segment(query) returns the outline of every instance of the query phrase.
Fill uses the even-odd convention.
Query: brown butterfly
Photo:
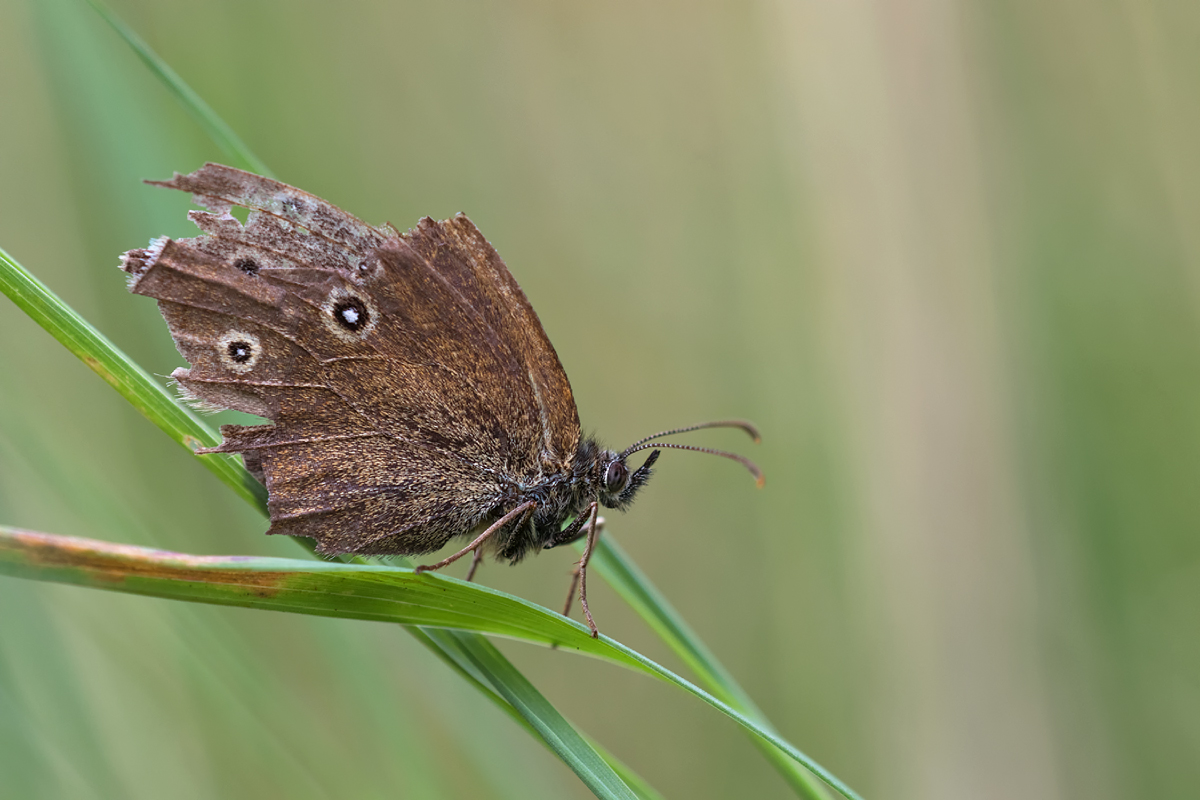
[[[518,563],[526,554],[588,537],[568,597],[566,614],[576,586],[592,635],[598,635],[586,599],[586,567],[598,539],[597,507],[625,509],[649,477],[662,448],[694,450],[738,460],[763,483],[762,473],[751,461],[735,454],[656,441],[660,437],[709,427],[737,427],[759,438],[747,421],[718,421],[661,432],[615,453],[582,436],[570,384],[538,317],[498,254],[464,215],[440,223],[427,218],[405,234],[388,225],[373,227],[312,195],[276,181],[209,163],[199,171],[153,184],[186,191],[206,210],[188,214],[207,235],[185,240],[159,239],[121,259],[134,293],[155,297],[177,346],[192,368],[171,375],[190,398],[209,407],[229,408],[268,418],[272,425],[222,425],[223,444],[199,453],[241,453],[249,470],[269,489],[270,533],[312,537],[320,554],[413,555],[435,552],[456,536],[473,537],[462,551],[417,571],[439,569],[472,552],[471,580],[486,544],[498,558]],[[633,453],[654,447],[648,458],[633,471],[625,463]],[[229,212],[234,204],[251,210],[244,226]]]

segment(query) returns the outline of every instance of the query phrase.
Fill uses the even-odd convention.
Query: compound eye
[[[604,480],[605,488],[608,492],[613,493],[618,492],[625,488],[628,478],[628,470],[625,464],[620,461],[614,461],[607,466]]]

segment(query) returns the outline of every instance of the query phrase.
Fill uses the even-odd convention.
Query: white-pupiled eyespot
[[[350,341],[363,340],[377,324],[377,312],[372,302],[363,294],[339,288],[332,291],[322,306],[323,314],[327,327],[340,338]]]
[[[234,330],[226,333],[218,341],[217,350],[218,356],[223,365],[236,372],[243,373],[250,371],[256,365],[261,355],[262,349],[259,337],[244,331]]]

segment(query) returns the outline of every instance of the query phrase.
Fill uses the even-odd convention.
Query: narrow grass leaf
[[[491,677],[493,688],[500,694],[532,724],[547,744],[580,778],[598,796],[627,798],[631,800],[637,796],[620,778],[603,757],[583,738],[506,658],[490,642],[464,638],[465,634],[452,630],[451,637],[462,641],[465,646],[461,653],[482,671]]]
[[[100,0],[87,0],[97,12],[126,42],[147,67],[160,79],[235,166],[266,176],[272,175],[269,168],[259,159],[228,124],[130,27]]]
[[[406,630],[433,652],[443,661],[549,749],[550,744],[521,712],[491,688],[489,672],[481,666],[481,660],[475,652],[481,644],[491,645],[479,636],[459,631],[413,626],[406,626]],[[581,733],[585,741],[613,770],[640,800],[664,800],[663,796],[635,772],[591,738]]]
[[[648,624],[697,676],[700,683],[719,699],[757,723],[766,730],[774,731],[773,727],[743,689],[648,578],[624,552],[612,536],[602,538],[590,564]],[[753,741],[800,796],[820,800],[829,796],[825,788],[810,771],[761,738],[755,737]]]
[[[859,800],[856,793],[817,763],[769,729],[648,658],[606,636],[593,639],[585,626],[550,610],[499,591],[442,575],[416,573],[407,568],[243,556],[197,556],[0,527],[0,573],[173,599],[433,627],[501,636],[591,655],[642,671],[684,689],[738,722],[753,735],[815,773],[848,798]],[[453,637],[452,648],[479,682],[489,685],[525,718],[561,758],[563,747],[574,751],[566,761],[593,790],[611,785],[596,777],[597,763],[603,761],[563,719],[542,700],[531,700],[532,687],[510,667],[498,667],[493,645],[476,637]]]

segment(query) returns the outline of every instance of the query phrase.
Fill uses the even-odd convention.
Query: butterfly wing
[[[156,298],[180,352],[192,366],[173,375],[183,389],[200,402],[268,417],[274,425],[222,427],[225,442],[211,452],[239,452],[268,486],[272,532],[316,538],[319,552],[415,554],[433,551],[502,510],[525,484],[570,468],[579,440],[579,422],[567,377],[531,306],[494,249],[464,215],[441,223],[426,219],[408,233],[368,225],[318,198],[281,183],[211,163],[197,172],[158,184],[191,192],[207,210],[189,215],[207,235],[187,240],[158,240],[148,249],[129,251],[122,260],[134,292]],[[234,204],[251,209],[245,226],[228,213]]]

